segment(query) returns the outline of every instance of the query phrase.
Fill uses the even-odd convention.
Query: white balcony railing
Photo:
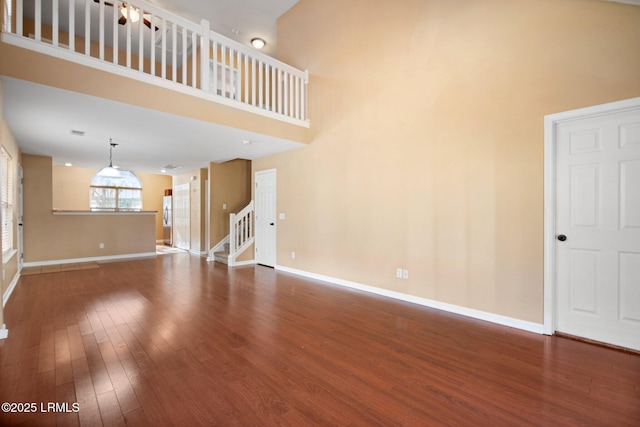
[[[198,25],[142,0],[122,1],[116,0],[14,0],[10,10],[5,11],[3,41],[18,46],[208,99],[220,103],[303,126],[309,126],[307,106],[308,73],[297,69],[256,51],[210,30],[208,21],[204,20]]]

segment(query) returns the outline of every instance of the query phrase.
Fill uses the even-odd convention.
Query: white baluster
[[[265,100],[264,105],[265,109],[271,110],[271,100],[270,98],[271,94],[270,87],[271,89],[270,80],[270,74],[271,66],[267,64],[265,64]]]
[[[283,78],[284,78],[282,70],[278,69],[278,76],[277,80],[278,90],[278,113],[283,114]]]
[[[104,61],[104,41],[105,43],[104,36],[105,38],[104,29],[104,23],[105,7],[104,0],[100,0],[99,7],[99,59]]]
[[[226,97],[226,63],[227,59],[226,46],[222,44],[221,57],[221,84],[222,82],[221,92],[222,96]]]
[[[143,31],[145,26],[144,23],[144,11],[141,9],[139,9],[140,19],[138,26],[139,33],[138,36],[138,70],[144,73],[144,33]],[[153,28],[149,31],[153,32]]]
[[[211,44],[209,22],[206,20],[202,20],[201,23],[202,30],[201,43],[201,60],[200,75],[201,79],[200,86],[203,91],[208,92],[210,91],[210,54]],[[214,44],[214,55],[216,55],[216,50]],[[214,61],[214,76],[216,66]],[[215,77],[214,79],[214,86],[215,84]]]
[[[41,8],[41,0],[36,0],[35,3],[35,40],[37,41],[41,41],[41,17],[42,13]]]
[[[217,95],[218,87],[218,49],[219,47],[217,42],[214,42],[213,45],[213,81],[212,79],[213,85],[212,92]]]
[[[230,235],[230,241],[229,243],[230,247],[230,251],[231,253],[235,253],[236,238],[236,224],[235,214],[231,212],[230,217],[230,228],[231,226]]]
[[[308,102],[307,98],[308,90],[309,74],[308,70],[305,70],[305,75],[303,83],[303,87],[301,97],[302,113],[302,117],[300,117],[304,120],[308,120]]]
[[[24,35],[23,34],[23,0],[17,0],[16,7],[16,34],[20,36]]]
[[[91,55],[90,48],[90,44],[91,40],[90,35],[90,26],[91,28],[90,21],[91,21],[90,16],[90,12],[91,0],[85,0],[85,22],[84,20],[85,26],[85,55],[89,56]]]
[[[69,49],[71,52],[75,52],[75,0],[69,0]]]
[[[187,40],[188,36],[186,27],[183,27],[182,32],[182,84],[187,85],[187,48]]]
[[[252,58],[251,61],[251,105],[256,105],[256,73],[256,62],[255,58]]]
[[[300,98],[301,84],[301,80],[298,76],[295,79],[295,91],[296,89],[295,98],[295,118],[300,119]]]
[[[113,48],[113,52],[112,59],[114,64],[118,65],[119,49],[119,37],[118,25],[120,5],[119,1],[115,1],[113,6],[114,12],[112,16],[112,24],[113,40],[112,44]]]
[[[162,25],[163,33],[161,45],[161,75],[162,79],[166,79],[166,37],[167,33],[166,30],[166,26],[167,22],[165,17],[162,17]]]
[[[150,74],[154,77],[156,75],[155,71],[155,66],[156,46],[155,48],[156,40],[155,21],[155,17],[152,12],[149,19],[150,19],[152,30],[151,28],[150,47]],[[164,31],[164,27],[162,30]]]
[[[258,95],[259,97],[258,102],[258,106],[262,108],[263,106],[264,108],[263,86],[264,74],[265,64],[259,60],[258,65]]]
[[[196,53],[197,47],[197,36],[196,32],[192,32],[191,56],[192,60],[192,72],[191,85],[193,88],[197,88],[197,63],[196,61],[197,57]]]
[[[242,67],[241,68],[242,60],[242,55],[240,51],[238,51],[236,60],[237,66],[237,70],[235,76],[237,76],[237,79],[235,79],[234,84],[237,86],[236,91],[237,91],[235,100],[242,101],[242,85],[240,75]]]
[[[132,16],[132,12],[133,8],[129,2],[127,5],[127,16],[129,17],[125,26],[126,28],[126,33],[127,37],[126,44],[126,66],[129,70],[131,67],[131,58],[132,54],[131,43],[131,28],[133,24],[132,20],[130,18]]]
[[[52,0],[52,42],[53,46],[57,47],[59,43],[59,15],[58,0]]]
[[[245,96],[244,99],[240,99],[240,101],[248,104],[249,102],[250,91],[249,86],[249,61],[250,59],[248,55],[245,55],[244,58],[244,92]]]
[[[171,66],[172,70],[172,81],[177,82],[177,70],[178,66],[177,61],[177,25],[174,21],[172,24],[172,62]]]

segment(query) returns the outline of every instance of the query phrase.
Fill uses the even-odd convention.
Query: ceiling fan
[[[139,22],[141,13],[140,9],[132,7],[130,11],[126,3],[122,3],[118,8],[121,15],[118,21],[119,25],[125,25],[129,17],[129,11],[130,13],[130,17],[132,22]],[[142,12],[143,23],[150,29],[152,28],[152,24],[149,19],[152,15]],[[114,3],[106,2],[103,3],[107,6],[114,7]],[[154,26],[156,31],[158,31],[160,27]],[[94,0],[95,3],[99,3],[101,0]]]

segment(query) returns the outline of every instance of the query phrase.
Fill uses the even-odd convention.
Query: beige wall
[[[253,171],[277,168],[277,207],[287,218],[278,222],[277,264],[542,324],[543,302],[543,118],[546,114],[640,96],[640,7],[595,0],[484,1],[412,0],[397,2],[378,0],[302,0],[278,21],[279,59],[310,70],[310,110],[313,138],[307,148],[255,161]],[[394,277],[398,266],[409,270],[408,281]]]
[[[7,123],[5,122],[4,117],[2,90],[2,83],[0,80],[0,146],[4,147],[11,156],[14,164],[14,169],[17,178],[17,170],[21,159],[18,146]],[[4,296],[5,293],[18,272],[18,252],[12,256],[12,257],[2,264],[2,269],[4,274],[0,277],[0,296]],[[14,248],[18,249],[17,216],[17,208],[14,215]],[[4,323],[3,316],[3,311],[2,304],[0,304],[0,329]],[[18,180],[14,180],[14,194],[16,197],[14,206],[17,206],[17,184]],[[0,226],[0,241],[2,238],[2,229]]]
[[[60,210],[89,210],[89,188],[91,180],[96,172],[96,169],[73,167],[53,166],[53,208]],[[163,239],[162,214],[164,190],[172,188],[172,176],[163,175],[136,173],[142,183],[143,189],[143,211],[157,211],[155,222],[155,237],[158,241]]]
[[[228,235],[230,230],[229,217],[230,213],[237,213],[245,207],[251,200],[251,161],[238,159],[222,163],[210,163],[209,170],[210,194],[210,246],[213,247]],[[226,208],[222,207],[226,204]]]
[[[52,158],[25,154],[22,158],[24,174],[24,262],[38,262],[70,259],[146,253],[155,253],[155,219],[153,215],[135,214],[88,215],[74,216],[54,215],[52,211],[53,198],[52,183]],[[99,243],[104,243],[104,249],[99,249]]]

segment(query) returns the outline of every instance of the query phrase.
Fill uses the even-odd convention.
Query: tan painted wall
[[[245,207],[251,200],[251,161],[239,159],[221,163],[210,163],[209,168],[210,194],[211,205],[210,214],[210,245],[212,247],[218,243],[229,234],[229,215],[232,213],[237,213]],[[226,203],[226,210],[222,207]]]
[[[302,0],[278,21],[279,59],[310,70],[310,108],[313,138],[308,148],[254,161],[254,171],[277,168],[277,211],[286,213],[285,221],[278,221],[277,264],[542,324],[543,302],[543,118],[546,114],[640,96],[640,7],[603,1],[581,0],[498,1],[405,0],[401,2],[377,0]],[[398,266],[409,270],[409,280],[395,278]]]
[[[52,211],[53,196],[52,185],[52,161],[50,157],[28,155],[24,154],[22,158],[24,173],[24,235],[25,245],[24,258],[25,262],[40,262],[44,261],[132,254],[155,252],[155,217],[151,215],[128,215],[68,216],[54,215]],[[99,243],[105,243],[104,249],[99,249]]]
[[[89,187],[96,170],[88,168],[53,166],[53,208],[61,210],[89,210]],[[157,240],[163,240],[162,214],[164,190],[172,188],[172,176],[163,175],[136,173],[142,182],[143,190],[143,211],[157,211],[155,222],[155,235]]]
[[[17,169],[21,160],[19,148],[7,123],[5,122],[4,117],[2,90],[2,83],[0,80],[0,146],[4,147],[11,156],[14,164],[14,168],[17,178]],[[0,297],[4,295],[13,280],[18,272],[18,252],[5,262],[1,263],[4,274],[4,278],[0,275]],[[14,218],[14,248],[18,249],[17,216],[17,210],[16,208]],[[0,329],[4,322],[2,304],[0,304]],[[16,195],[16,201],[14,205],[17,208],[17,202],[18,187],[16,178],[14,188],[14,195]],[[2,230],[0,226],[0,241],[2,237]]]

